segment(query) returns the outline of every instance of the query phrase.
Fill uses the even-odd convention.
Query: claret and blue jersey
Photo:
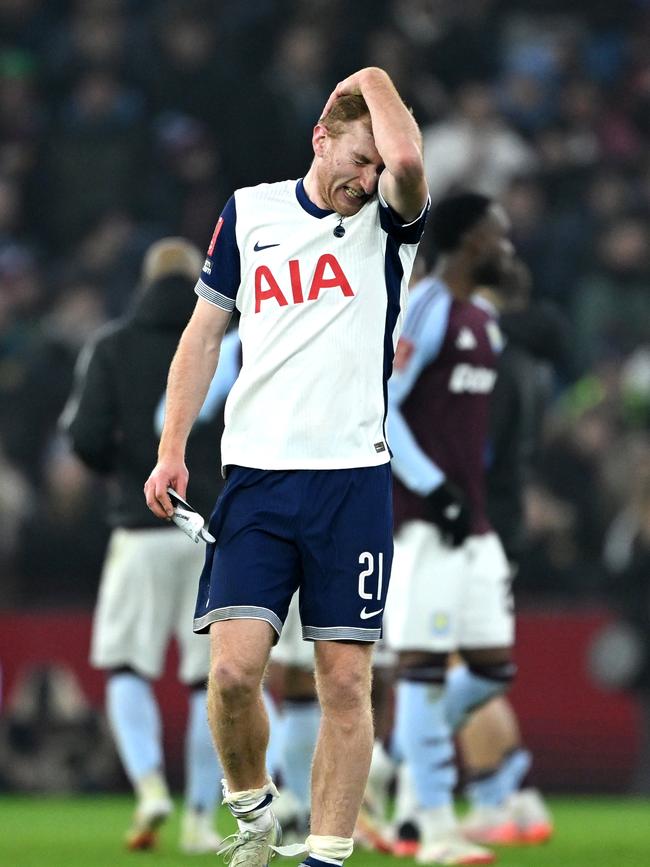
[[[395,372],[390,384],[389,434],[393,457],[393,470],[395,477],[395,523],[426,517],[424,497],[447,477],[463,490],[471,507],[473,533],[485,533],[489,528],[485,503],[485,454],[488,435],[489,402],[496,378],[496,365],[503,340],[493,313],[477,300],[460,301],[455,299],[446,285],[436,277],[427,277],[412,289],[408,312],[395,359]]]

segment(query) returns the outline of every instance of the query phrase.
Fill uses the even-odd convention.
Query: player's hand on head
[[[183,461],[166,461],[160,460],[144,484],[144,492],[147,505],[156,516],[162,519],[169,519],[173,514],[173,506],[166,489],[170,486],[181,496],[185,499],[189,474]]]
[[[426,497],[428,514],[430,520],[439,528],[444,542],[452,547],[458,547],[463,543],[470,533],[471,527],[471,519],[470,512],[462,492],[450,480],[445,480]]]
[[[364,70],[359,70],[338,83],[330,95],[322,112],[320,118],[321,120],[327,117],[336,99],[346,95],[357,95],[362,93],[361,84],[361,74]]]

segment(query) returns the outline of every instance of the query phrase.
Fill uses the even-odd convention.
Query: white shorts
[[[422,521],[413,521],[404,525],[396,536],[392,572],[386,607],[385,625],[388,644],[394,651],[423,650],[434,652],[511,646],[514,641],[514,616],[511,592],[511,569],[496,533],[469,537],[461,547],[453,549],[442,543],[438,529],[432,524]]]
[[[271,652],[271,661],[309,671],[314,671],[314,642],[303,640],[298,601],[299,595],[297,591],[292,598],[280,637]]]
[[[107,669],[128,666],[150,679],[158,678],[163,672],[168,644],[173,636],[177,639],[179,654],[179,680],[189,684],[206,679],[209,669],[209,636],[193,634],[193,621],[199,576],[204,563],[205,545],[195,543],[179,530],[153,529],[116,529],[112,533],[103,570],[93,624],[90,658],[93,667]]]

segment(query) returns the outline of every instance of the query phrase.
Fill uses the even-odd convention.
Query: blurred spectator
[[[126,86],[113,72],[92,68],[81,75],[64,101],[48,138],[40,169],[43,182],[42,194],[48,200],[48,208],[43,215],[47,234],[59,252],[80,239],[88,224],[106,211],[121,209],[134,216],[140,213],[142,202],[142,176],[147,172],[149,161],[146,156],[147,137],[141,96]]]
[[[214,224],[225,203],[228,195],[223,182],[221,156],[207,128],[199,121],[183,114],[166,112],[156,118],[155,127],[156,158],[151,184],[151,212],[155,214],[162,231],[178,231],[180,235],[190,240],[202,249],[206,248],[210,238],[206,236],[206,228]]]
[[[425,166],[432,199],[436,200],[453,188],[461,186],[471,188],[490,196],[501,196],[511,178],[533,170],[537,161],[532,149],[511,129],[504,124],[498,115],[490,88],[478,82],[473,82],[463,86],[456,95],[456,111],[451,117],[423,130]]]
[[[578,284],[574,301],[575,352],[578,363],[584,370],[601,357],[623,357],[641,343],[650,343],[650,233],[650,225],[647,219],[633,214],[627,214],[616,219],[601,231],[597,240],[594,267]]]

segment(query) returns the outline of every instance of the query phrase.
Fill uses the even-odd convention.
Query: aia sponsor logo
[[[288,287],[286,271],[281,277],[277,277],[268,265],[260,265],[255,270],[254,276],[255,298],[255,313],[259,313],[263,303],[272,301],[281,307],[318,300],[321,290],[338,289],[344,297],[353,297],[354,293],[340,264],[334,255],[328,253],[319,256],[309,288],[303,284],[299,260],[295,259],[288,261]]]

